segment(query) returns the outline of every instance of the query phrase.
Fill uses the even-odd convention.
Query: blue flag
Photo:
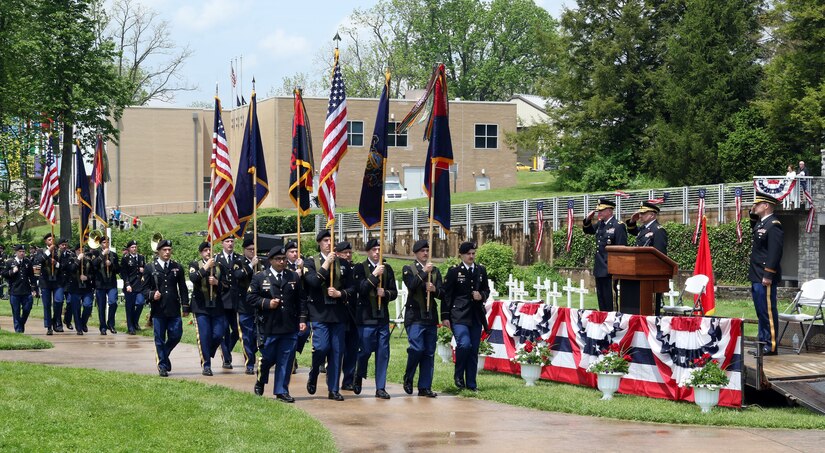
[[[379,103],[375,127],[365,168],[359,206],[359,216],[363,225],[368,229],[380,224],[382,219],[385,173],[387,154],[387,139],[389,120],[389,101],[388,94],[389,76],[387,79]]]
[[[437,77],[435,81],[434,91],[433,108],[429,124],[427,129],[429,142],[425,164],[424,190],[431,199],[433,208],[430,214],[433,221],[439,224],[444,230],[449,231],[451,214],[450,197],[449,170],[453,162],[453,155],[448,114],[446,77],[444,64],[440,64],[437,69]]]
[[[76,145],[75,174],[75,188],[77,197],[77,201],[80,209],[80,228],[81,244],[85,243],[88,237],[90,231],[89,222],[91,218],[92,212],[89,178],[86,173],[85,165],[79,143],[78,141]]]
[[[238,211],[239,227],[235,234],[239,238],[243,237],[246,230],[247,222],[252,218],[254,210],[261,205],[269,193],[268,182],[260,132],[256,109],[256,95],[253,90],[244,134],[234,193]]]

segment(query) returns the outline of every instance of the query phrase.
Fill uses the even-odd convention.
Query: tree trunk
[[[61,154],[61,169],[59,181],[60,186],[59,199],[60,237],[67,238],[72,238],[72,224],[70,198],[70,193],[75,190],[75,185],[72,179],[72,165],[73,157],[72,150],[74,138],[73,137],[73,126],[63,122],[63,133],[64,139]]]

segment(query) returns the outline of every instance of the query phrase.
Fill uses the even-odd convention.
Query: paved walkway
[[[387,386],[392,400],[379,400],[373,397],[374,388],[367,386],[359,397],[345,391],[345,402],[328,401],[322,384],[314,397],[305,391],[306,370],[302,368],[292,381],[292,394],[296,399],[296,406],[306,411],[330,429],[341,451],[467,451],[482,448],[488,451],[572,451],[595,447],[600,451],[657,451],[663,448],[671,452],[705,450],[758,452],[821,451],[825,440],[825,432],[720,428],[628,422],[538,411],[469,398],[441,395],[435,399],[406,396],[399,385]],[[150,338],[123,334],[102,336],[94,333],[79,337],[72,332],[46,337],[34,322],[32,335],[53,342],[54,349],[31,351],[0,351],[0,360],[123,371],[156,375],[154,346]],[[181,344],[172,353],[173,370],[169,378],[186,379],[225,386],[250,393],[255,380],[237,368],[229,372],[216,367],[214,377],[203,377],[200,373],[197,351],[193,345]],[[11,319],[2,318],[0,325],[9,326]],[[270,398],[271,384],[266,389]]]

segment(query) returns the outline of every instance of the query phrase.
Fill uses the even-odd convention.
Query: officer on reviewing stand
[[[615,286],[612,280],[612,276],[608,273],[607,262],[607,252],[605,247],[611,245],[627,245],[627,232],[624,224],[618,221],[612,214],[616,203],[605,198],[600,198],[596,208],[587,215],[583,222],[583,233],[592,234],[596,236],[597,249],[594,261],[594,275],[596,282],[596,288],[598,303],[600,311],[614,311],[614,294]],[[598,218],[597,223],[593,223],[594,216]]]

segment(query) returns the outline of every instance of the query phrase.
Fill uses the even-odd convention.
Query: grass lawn
[[[160,381],[155,377],[124,373],[46,366],[14,362],[0,363],[0,373],[3,377],[3,384],[0,388],[0,409],[4,421],[0,427],[0,451],[170,451],[181,452],[224,451],[306,451],[310,445],[313,451],[335,451],[334,441],[329,431],[307,414],[299,409],[248,393],[240,392],[221,387],[172,379]]]
[[[15,350],[38,349],[49,349],[53,347],[52,343],[36,338],[24,334],[16,333],[12,331],[4,330],[0,330],[0,350]]]

